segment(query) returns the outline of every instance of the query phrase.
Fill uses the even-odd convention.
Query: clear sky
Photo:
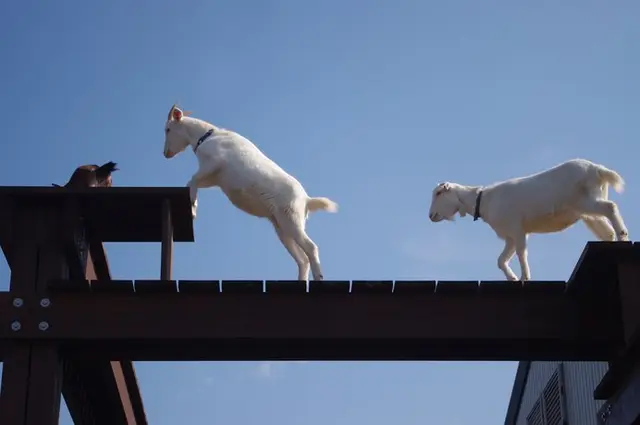
[[[5,150],[0,157],[0,185],[46,185],[65,182],[77,164],[116,161],[122,169],[113,176],[118,186],[184,186],[197,167],[191,150],[170,161],[163,159],[163,127],[169,107],[176,101],[205,121],[240,132],[302,182],[311,196],[328,196],[341,205],[338,214],[315,213],[308,222],[309,235],[318,243],[326,279],[503,279],[495,261],[503,246],[486,224],[466,218],[453,223],[430,224],[427,215],[432,187],[442,180],[478,185],[532,173],[577,156],[593,160],[619,171],[628,183],[624,195],[610,194],[620,207],[633,240],[640,221],[638,154],[630,151],[638,143],[640,3],[632,0],[609,2],[591,0],[537,1],[324,0],[124,1],[7,2],[0,17],[0,112]],[[503,421],[515,371],[516,363],[142,363],[136,365],[150,424],[383,425],[494,425]],[[296,266],[277,239],[269,223],[235,210],[218,189],[200,191],[195,243],[175,246],[174,277],[180,279],[296,279]],[[562,234],[531,236],[529,256],[533,279],[567,279],[587,239],[593,238],[580,223]],[[114,278],[158,278],[159,244],[111,245],[107,247]],[[7,266],[4,262],[2,286],[6,289]],[[61,424],[70,424],[65,410]]]

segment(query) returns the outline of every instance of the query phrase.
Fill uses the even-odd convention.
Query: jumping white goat
[[[310,266],[315,280],[323,280],[317,245],[309,237],[304,230],[308,213],[318,210],[336,212],[338,207],[336,203],[325,197],[309,197],[300,183],[261,152],[251,141],[232,131],[220,128],[202,120],[190,117],[174,104],[169,112],[165,127],[164,157],[169,159],[184,151],[190,144],[199,162],[199,168],[187,184],[190,190],[193,217],[196,217],[198,189],[218,186],[234,206],[253,216],[267,218],[273,225],[278,237],[298,266],[298,280],[307,280]]]
[[[519,280],[508,264],[515,252],[520,264],[522,281],[531,279],[527,256],[527,237],[529,233],[549,233],[562,231],[581,219],[597,238],[604,241],[628,240],[628,233],[616,203],[608,199],[608,184],[621,194],[625,183],[619,174],[601,165],[582,159],[573,159],[541,172],[529,176],[511,179],[485,187],[463,185],[449,182],[439,183],[433,191],[429,215],[431,222],[452,221],[457,212],[462,217],[471,213],[475,220],[482,218],[506,244],[498,259],[498,266],[509,280]]]

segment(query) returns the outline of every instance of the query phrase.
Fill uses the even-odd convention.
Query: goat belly
[[[534,217],[526,219],[523,224],[524,231],[527,233],[552,233],[562,231],[576,223],[580,218],[580,214],[573,211],[561,211],[549,214],[542,216]]]
[[[253,190],[249,189],[232,189],[228,190],[223,190],[223,191],[229,200],[234,206],[248,214],[259,217],[268,217],[272,215],[268,201]]]

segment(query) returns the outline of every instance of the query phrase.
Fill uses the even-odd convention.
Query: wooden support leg
[[[171,218],[171,208],[169,199],[165,199],[163,202],[162,213],[162,234],[161,257],[161,267],[160,280],[172,280],[172,261],[173,239],[173,226]]]
[[[640,403],[638,403],[638,394],[640,394],[640,266],[635,256],[634,258],[621,260],[618,265],[618,289],[623,336],[625,344],[624,350],[613,360],[609,362],[609,369],[594,392],[594,398],[607,400],[599,413],[601,423],[608,425],[623,425],[640,423]]]
[[[51,278],[60,279],[68,278],[68,271],[59,237],[59,218],[56,210],[38,211],[22,205],[14,215],[12,248],[16,257],[12,257],[10,291],[15,298],[21,298],[24,304],[17,315],[20,326],[15,332],[33,331],[39,328],[44,333],[47,328],[46,316],[37,317],[42,313],[40,302],[46,295],[46,283]],[[13,341],[8,346],[3,370],[0,421],[3,425],[57,425],[59,420],[62,374],[62,370],[57,342],[31,342]]]
[[[60,405],[62,373],[60,361],[57,348],[53,345],[33,344],[21,344],[15,343],[10,346],[5,357],[2,381],[2,402],[0,406],[1,425],[58,425]]]

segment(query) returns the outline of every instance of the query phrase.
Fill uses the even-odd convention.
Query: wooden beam
[[[92,293],[52,293],[52,307],[47,314],[52,325],[48,338],[62,338],[68,347],[100,355],[137,360],[317,359],[370,360],[414,359],[431,360],[457,359],[462,360],[606,360],[623,342],[622,333],[611,329],[619,312],[596,309],[602,300],[570,296],[562,282],[530,282],[523,285],[505,282],[396,282],[392,293],[388,282],[355,282],[350,293],[349,282],[311,282],[309,292],[295,291],[296,287],[304,289],[304,283],[267,282],[264,291],[262,282],[222,282],[222,292],[216,282],[143,282],[110,285],[92,284]]]
[[[161,257],[161,265],[160,280],[168,280],[172,279],[172,268],[173,236],[173,226],[171,214],[171,205],[169,199],[164,199],[162,206],[162,234]]]

